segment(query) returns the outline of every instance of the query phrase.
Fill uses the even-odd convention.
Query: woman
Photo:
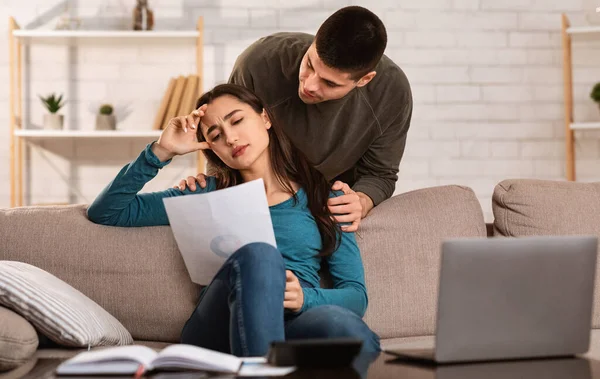
[[[328,210],[327,201],[332,194],[328,182],[289,141],[275,121],[271,113],[251,91],[241,86],[224,84],[202,95],[193,114],[172,119],[157,141],[149,144],[136,160],[124,167],[87,210],[92,222],[117,226],[144,226],[169,224],[162,198],[212,191],[261,178],[264,183],[278,249],[268,244],[256,243],[245,245],[231,255],[201,295],[198,305],[184,326],[181,342],[241,356],[264,356],[272,341],[290,339],[352,337],[363,339],[363,352],[380,351],[379,339],[361,319],[368,304],[360,253],[353,233],[342,233]],[[137,194],[174,156],[201,150],[216,169],[215,176],[207,178],[207,186],[193,191],[172,188],[162,192]],[[327,261],[334,285],[334,289],[320,289],[318,271],[323,259]]]

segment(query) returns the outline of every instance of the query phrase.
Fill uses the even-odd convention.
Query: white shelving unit
[[[20,39],[35,38],[116,38],[144,38],[142,39],[155,38],[193,39],[199,37],[200,32],[196,30],[188,31],[104,31],[100,30],[96,31],[90,30],[14,30],[13,36]]]
[[[565,149],[566,179],[570,181],[576,180],[575,159],[575,130],[600,130],[600,122],[575,122],[574,117],[573,84],[572,45],[572,37],[578,35],[590,35],[595,38],[600,37],[600,26],[572,27],[566,15],[562,14],[562,35],[563,57],[564,93],[565,125]]]
[[[9,87],[10,91],[9,102],[10,132],[10,207],[23,206],[23,142],[36,143],[46,139],[68,138],[81,139],[117,138],[122,139],[134,139],[155,138],[161,135],[161,130],[152,130],[144,131],[134,130],[99,131],[91,130],[44,130],[24,128],[20,123],[23,119],[22,108],[22,46],[26,44],[53,42],[63,43],[75,40],[88,39],[94,41],[116,39],[122,40],[157,39],[188,40],[196,42],[196,74],[200,77],[198,95],[203,90],[203,18],[199,16],[195,30],[134,31],[124,30],[22,30],[13,17],[9,17]],[[197,171],[202,172],[204,168],[204,156],[198,152],[197,157]]]
[[[156,138],[160,136],[161,131],[132,131],[128,130],[116,131],[104,130],[100,131],[88,130],[90,131],[72,130],[42,130],[20,129],[15,131],[14,135],[25,139],[28,138]]]

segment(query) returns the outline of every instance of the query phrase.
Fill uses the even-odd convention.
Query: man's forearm
[[[360,192],[356,192],[359,197],[362,208],[362,218],[365,218],[366,216],[374,206],[374,204],[370,197],[364,193]]]

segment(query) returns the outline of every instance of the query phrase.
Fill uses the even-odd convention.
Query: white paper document
[[[208,285],[228,257],[242,246],[254,242],[264,242],[276,247],[276,243],[263,180],[259,179],[232,187],[212,192],[167,198],[163,199],[168,218],[179,249],[182,255],[192,281],[201,285]]]
[[[278,376],[284,376],[296,370],[296,367],[279,367],[270,365],[266,363],[244,363],[241,368],[237,375],[239,377],[255,377]]]

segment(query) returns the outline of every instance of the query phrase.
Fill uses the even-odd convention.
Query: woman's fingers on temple
[[[193,116],[192,115],[188,115],[187,117],[186,115],[187,126],[191,129],[195,129],[195,121]]]
[[[207,108],[207,104],[202,104],[202,105],[194,110],[194,112],[205,112],[206,108]]]
[[[195,117],[199,119],[204,116],[207,106],[207,104],[203,104],[203,105],[193,111],[191,114]]]
[[[204,115],[204,112],[197,110],[196,110],[192,112],[191,115],[196,126],[199,126],[200,124],[201,119]]]
[[[185,132],[187,132],[187,124],[186,117],[184,116],[180,116],[176,119],[178,119],[179,127]]]

